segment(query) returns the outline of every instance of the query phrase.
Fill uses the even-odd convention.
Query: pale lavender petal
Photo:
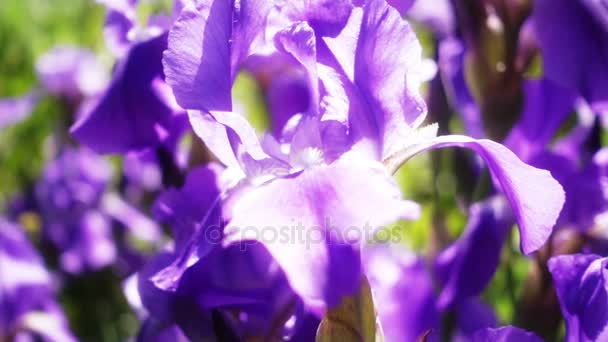
[[[415,341],[426,332],[431,329],[435,330],[439,326],[440,314],[437,308],[433,285],[433,280],[429,271],[425,266],[424,260],[399,246],[393,249],[389,245],[384,244],[372,246],[363,250],[363,260],[367,276],[374,295],[375,304],[386,341]],[[429,337],[429,341],[437,341],[439,336],[438,331],[433,331]]]
[[[452,6],[452,2],[449,0],[442,0],[428,1],[420,0],[415,2],[411,8],[406,13],[407,17],[415,21],[423,24],[436,34],[439,38],[443,38],[455,32],[456,24],[455,12]],[[394,3],[397,0],[393,0]]]
[[[448,147],[462,147],[471,149],[478,153],[485,161],[492,174],[493,178],[500,186],[510,204],[519,227],[520,235],[520,247],[525,254],[532,253],[543,245],[551,233],[565,201],[565,196],[562,187],[551,175],[548,171],[535,168],[522,162],[516,155],[501,144],[488,140],[477,140],[466,136],[450,135],[425,140],[419,143],[414,143],[409,146],[401,146],[402,152],[383,161],[391,170],[416,154],[429,149]]]
[[[162,235],[160,226],[155,222],[125,201],[118,195],[114,193],[109,193],[104,195],[101,204],[101,209],[106,214],[124,225],[127,231],[134,237],[143,241],[154,243],[159,241]]]
[[[230,62],[230,40],[232,36],[232,1],[202,1],[197,9],[192,4],[185,7],[169,33],[168,48],[164,54],[163,63],[168,84],[173,88],[178,103],[183,107],[189,109],[218,110],[231,110],[231,91],[233,78]]]
[[[321,36],[332,36],[338,34],[346,23],[353,7],[353,0],[291,0],[289,1],[277,1],[276,6],[282,15],[295,22],[306,21],[313,27],[316,33]]]
[[[330,52],[320,51],[333,57],[323,59],[322,63],[335,70],[342,80],[330,79],[331,74],[325,74],[324,83],[338,82],[344,84],[346,94],[342,100],[349,104],[345,109],[354,111],[349,114],[349,123],[353,131],[360,132],[361,136],[354,139],[369,138],[374,140],[379,155],[384,157],[393,153],[395,142],[402,139],[401,133],[408,127],[417,127],[424,119],[426,112],[426,106],[419,93],[421,82],[421,59],[422,50],[413,30],[400,16],[398,12],[383,1],[372,0],[366,3],[364,8],[353,8],[348,24],[336,38],[324,37],[323,40]],[[365,132],[373,132],[373,137]]]
[[[232,219],[226,229],[229,241],[257,240],[263,243],[285,271],[291,285],[304,299],[308,306],[316,310],[322,309],[326,305],[336,305],[342,296],[352,293],[356,290],[360,273],[360,267],[357,244],[376,229],[401,217],[410,217],[417,214],[411,205],[400,199],[399,189],[381,165],[365,163],[356,158],[343,158],[330,165],[313,167],[287,178],[280,178],[243,193],[235,202],[231,213]]]

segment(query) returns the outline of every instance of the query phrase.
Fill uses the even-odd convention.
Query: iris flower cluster
[[[602,146],[608,106],[608,2],[601,0],[469,1],[422,0],[176,0],[171,10],[138,20],[138,0],[99,0],[107,10],[103,33],[108,49],[117,62],[109,73],[90,51],[64,46],[49,51],[37,63],[38,86],[27,95],[0,101],[0,127],[24,121],[42,97],[61,97],[70,127],[60,126],[48,142],[51,159],[31,187],[12,198],[0,227],[0,341],[15,341],[36,336],[49,341],[76,341],[56,296],[70,279],[111,267],[123,282],[125,296],[140,321],[137,341],[417,341],[537,341],[558,339],[560,322],[565,322],[566,341],[600,341],[608,339],[608,289],[605,276],[608,253],[608,152]],[[459,212],[467,217],[462,234],[446,238],[439,212],[432,228],[436,239],[426,253],[395,240],[394,222],[414,223],[425,214],[424,205],[402,189],[396,179],[417,177],[407,166],[420,153],[454,147],[469,152],[453,151],[458,192],[444,189],[439,181],[422,186],[457,197]],[[528,280],[522,285],[516,321],[500,320],[484,294],[503,261],[514,236],[518,236],[519,250],[530,265]],[[251,109],[234,94],[243,74],[252,79],[267,114],[264,130],[252,120]],[[33,216],[41,230],[32,243],[44,252],[44,260],[29,241]],[[122,162],[110,164],[102,155],[116,155]],[[419,37],[425,37],[430,53],[425,54]]]

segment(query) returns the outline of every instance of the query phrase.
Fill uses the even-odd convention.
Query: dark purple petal
[[[294,57],[302,66],[305,70],[308,80],[308,88],[310,92],[310,103],[308,109],[311,113],[316,114],[318,110],[319,99],[318,78],[316,67],[317,57],[315,31],[305,22],[299,22],[279,32],[275,36],[275,43],[280,50]]]
[[[461,302],[456,308],[457,322],[458,330],[462,335],[467,336],[478,330],[497,326],[498,320],[493,310],[493,308],[479,299],[474,298]]]
[[[294,115],[306,112],[312,104],[309,78],[304,68],[292,57],[283,53],[274,53],[269,56],[251,56],[247,61],[245,65],[246,70],[253,74],[262,87],[264,93],[270,116],[270,129],[276,139],[281,139],[281,134],[287,123]]]
[[[159,322],[152,318],[146,320],[141,327],[136,340],[138,342],[186,342],[190,341],[184,334],[178,325],[170,325]]]
[[[436,270],[443,283],[443,288],[438,300],[438,305],[442,308],[446,308],[457,302],[479,295],[485,288],[493,276],[498,267],[503,243],[513,223],[509,209],[501,198],[494,198],[481,203],[476,204],[470,208],[469,220],[464,235],[440,254],[436,261]]]
[[[417,1],[415,0],[387,0],[388,3],[399,11],[400,14],[404,15],[412,6]],[[420,1],[418,2],[422,2],[424,1]]]
[[[543,57],[543,68],[546,77],[581,94],[591,105],[594,110],[598,111],[605,110],[608,106],[608,6],[605,2],[577,0],[541,0],[535,2],[534,13],[535,27]]]
[[[197,260],[208,253],[214,245],[219,244],[221,240],[222,216],[220,201],[220,191],[218,178],[222,168],[217,165],[212,165],[208,167],[201,167],[190,172],[182,189],[169,189],[160,195],[154,205],[154,214],[159,221],[170,224],[173,229],[176,242],[176,254],[173,262],[155,275],[153,279],[154,284],[160,288],[166,290],[174,291],[177,287],[181,277],[188,267],[192,266]]]
[[[140,43],[133,46],[126,57],[118,66],[112,82],[105,92],[79,119],[71,128],[71,133],[80,142],[100,153],[123,153],[133,150],[140,150],[150,147],[155,147],[170,135],[173,128],[174,108],[171,103],[167,103],[166,98],[159,90],[157,83],[162,81],[164,77],[161,63],[161,55],[166,46],[166,34]]]
[[[463,121],[467,135],[477,138],[484,138],[485,134],[480,109],[473,97],[468,87],[464,73],[464,65],[465,45],[460,39],[452,37],[442,40],[439,44],[439,68],[443,76],[447,95],[452,105],[459,113]]]
[[[606,328],[608,324],[608,294],[606,288],[606,274],[607,260],[596,255],[584,254],[558,256],[551,258],[548,263],[549,270],[552,274],[563,314],[566,321],[566,341],[596,341],[603,340],[607,337]]]
[[[551,140],[564,121],[574,110],[574,102],[576,98],[575,94],[568,89],[561,86],[546,79],[538,80],[526,81],[524,85],[525,104],[520,119],[507,138],[505,144],[522,159],[529,161],[537,153],[541,152]]]

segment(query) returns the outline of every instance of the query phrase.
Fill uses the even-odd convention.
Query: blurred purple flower
[[[108,80],[106,70],[95,55],[90,51],[80,48],[69,46],[56,46],[38,59],[36,63],[36,70],[39,81],[45,90],[54,95],[61,95],[73,98],[94,96],[100,93],[106,85]]]
[[[66,148],[58,158],[48,164],[36,186],[36,201],[43,223],[43,237],[60,252],[60,265],[66,272],[78,273],[88,270],[95,270],[112,264],[119,253],[113,235],[115,223],[120,223],[128,234],[144,241],[153,242],[160,238],[159,227],[115,195],[106,192],[111,176],[111,167],[104,159],[85,149],[76,149]]]
[[[27,119],[35,108],[42,96],[46,93],[56,96],[67,98],[75,104],[82,100],[98,94],[107,83],[106,70],[95,55],[91,51],[81,48],[64,45],[53,48],[38,58],[35,67],[40,89],[35,89],[22,96],[11,98],[0,99],[0,129]]]
[[[47,165],[36,187],[36,194],[37,200],[43,220],[43,233],[45,237],[49,241],[61,251],[60,260],[63,269],[72,273],[81,272],[88,268],[95,269],[103,267],[113,262],[116,256],[116,250],[112,239],[110,222],[97,209],[111,176],[111,168],[104,160],[85,150],[67,149],[58,158]]]
[[[69,330],[65,317],[54,297],[52,277],[45,268],[40,257],[23,233],[21,227],[0,218],[0,339],[9,341],[13,340],[18,341],[42,338],[46,341],[76,341]]]
[[[29,117],[37,104],[39,99],[39,94],[32,92],[20,97],[8,98],[0,99],[0,130],[25,120]]]

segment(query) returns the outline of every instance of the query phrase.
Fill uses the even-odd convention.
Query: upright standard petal
[[[607,273],[606,268],[608,264],[607,259],[596,255],[586,254],[577,254],[573,255],[562,255],[551,258],[548,263],[549,270],[552,274],[563,314],[566,321],[566,338],[567,342],[580,341],[600,341],[608,338],[608,308]]]
[[[514,215],[519,226],[521,250],[526,254],[532,253],[543,245],[551,233],[565,201],[565,195],[562,187],[551,175],[548,171],[533,167],[521,161],[516,155],[501,144],[486,139],[478,140],[465,136],[453,135],[447,135],[406,144],[399,147],[400,152],[384,160],[385,165],[391,170],[395,170],[405,161],[424,150],[447,147],[461,147],[471,149],[480,155],[485,161],[492,174],[493,178],[507,198],[512,208]]]
[[[270,8],[270,3],[262,0],[246,0],[240,1],[238,9],[233,1],[201,0],[186,5],[169,33],[168,48],[164,54],[163,63],[168,83],[173,89],[178,102],[183,108],[211,111],[228,111],[232,110],[231,95],[232,83],[242,62],[249,54],[255,39],[261,33],[265,23],[265,18]]]
[[[328,52],[321,50],[326,57],[322,56],[321,63],[336,71],[342,80],[322,78],[322,83],[328,83],[327,87],[331,87],[331,83],[340,82],[351,83],[341,85],[346,88],[347,95],[343,100],[349,103],[349,121],[352,131],[362,135],[352,138],[355,142],[363,138],[373,140],[379,156],[385,157],[393,153],[395,142],[401,140],[403,131],[411,127],[417,127],[424,119],[426,112],[426,106],[419,93],[421,82],[420,69],[422,49],[412,29],[400,16],[398,12],[383,1],[373,0],[367,2],[362,8],[358,7],[353,10],[346,26],[337,37],[324,37],[323,41],[328,48]],[[371,132],[372,136],[364,132]]]

